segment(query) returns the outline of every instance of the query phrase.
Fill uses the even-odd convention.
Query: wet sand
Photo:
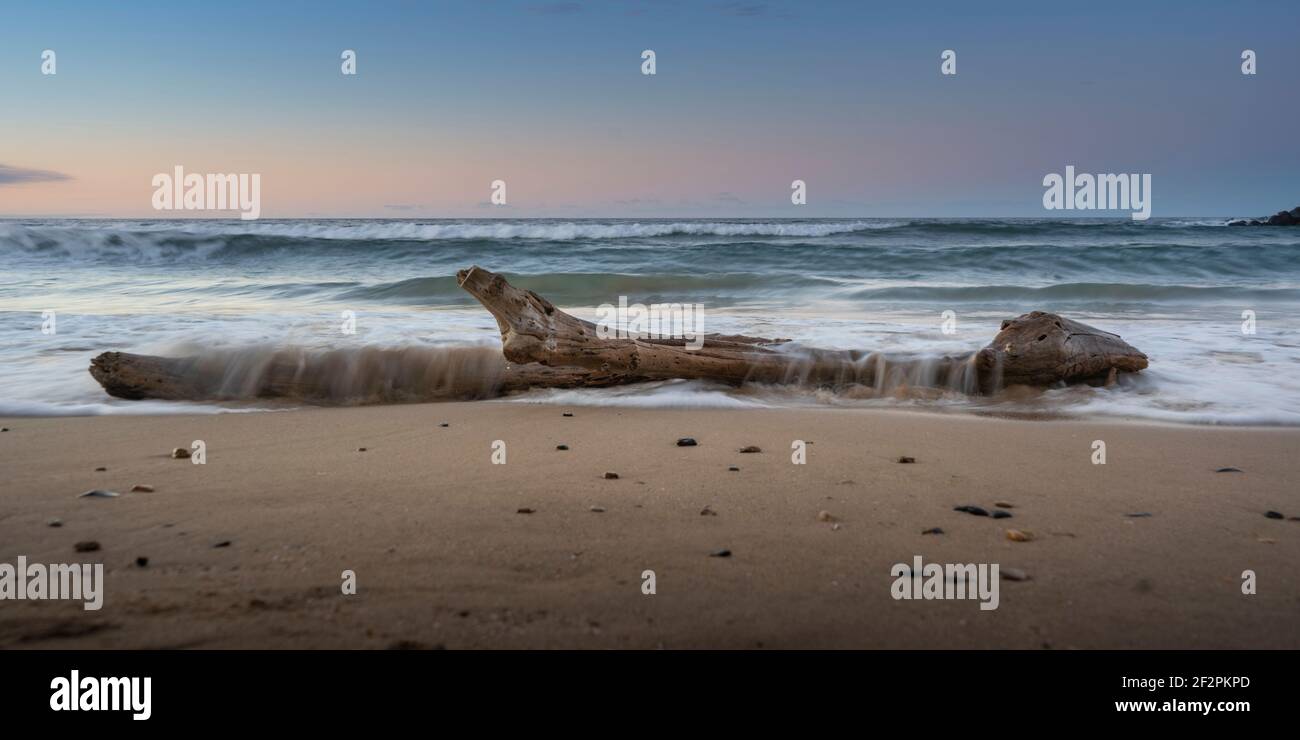
[[[101,562],[106,574],[104,608],[89,613],[78,602],[0,601],[0,648],[618,648],[1300,648],[1300,521],[1267,519],[1265,511],[1300,517],[1300,430],[1185,427],[1113,422],[1032,421],[847,409],[622,409],[479,402],[219,415],[0,419],[0,562]],[[981,612],[976,601],[912,601],[892,599],[890,567],[918,556],[937,563],[996,563],[1025,572],[1029,580],[1000,582],[1000,608]],[[206,442],[206,465],[168,456],[197,439]],[[1009,502],[1011,518],[995,519],[952,511],[963,504],[993,510]],[[806,465],[791,464],[793,440],[808,441]],[[1257,594],[1242,594],[1242,571],[1256,571]],[[1107,464],[1092,464],[1094,439],[1107,443]],[[345,569],[356,574],[357,594],[341,593]],[[95,488],[120,491],[119,498],[77,498]],[[656,594],[641,593],[645,570],[655,571]],[[1012,542],[1005,533],[1012,528],[1033,533],[1032,542]],[[505,442],[506,464],[492,464],[495,440]],[[75,542],[100,542],[97,552],[74,553]],[[151,493],[129,493],[135,483],[154,486]],[[699,446],[677,447],[686,435]]]

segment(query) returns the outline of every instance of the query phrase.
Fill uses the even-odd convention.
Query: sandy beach
[[[0,647],[7,648],[1102,648],[1300,648],[1300,520],[1267,518],[1266,511],[1300,517],[1300,429],[1172,426],[1118,422],[1035,421],[864,409],[647,409],[477,402],[210,415],[3,419],[0,437],[0,562],[103,562],[106,580],[103,610],[83,611],[80,602],[10,601],[0,606]],[[890,567],[918,556],[940,563],[997,563],[1029,578],[1000,581],[1000,608],[982,612],[975,601],[913,601],[892,599]],[[196,439],[206,442],[206,465],[169,456]],[[1012,517],[997,520],[952,510],[967,504],[994,511],[1000,501]],[[807,441],[807,463],[791,463],[793,440]],[[1257,573],[1257,594],[1242,594],[1242,571]],[[1092,464],[1094,439],[1107,443],[1106,465]],[[356,574],[357,594],[341,593],[345,569]],[[78,498],[91,488],[122,492],[118,498]],[[655,571],[656,593],[641,593],[645,570]],[[506,464],[492,464],[496,440],[505,442]],[[1010,541],[1008,528],[1031,533],[1031,542]],[[73,551],[84,540],[101,543],[96,552]]]

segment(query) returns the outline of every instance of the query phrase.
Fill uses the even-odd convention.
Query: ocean
[[[455,271],[476,264],[498,272],[581,318],[595,319],[597,305],[628,302],[703,304],[705,331],[789,338],[809,346],[927,355],[960,354],[976,350],[994,337],[1002,320],[1034,309],[1052,311],[1118,334],[1150,357],[1150,369],[1109,388],[1076,387],[987,398],[901,393],[872,394],[766,388],[732,388],[678,380],[637,388],[529,392],[504,402],[660,406],[757,406],[809,404],[1137,419],[1190,424],[1300,425],[1300,228],[1226,226],[1227,218],[1118,219],[282,220],[4,220],[0,231],[0,415],[51,415],[248,411],[281,407],[258,402],[213,404],[125,401],[108,397],[86,371],[92,357],[108,349],[158,355],[229,354],[232,365],[276,348],[345,349],[419,346],[450,353],[500,344],[495,322],[456,282]],[[355,333],[342,331],[347,311],[355,320]]]

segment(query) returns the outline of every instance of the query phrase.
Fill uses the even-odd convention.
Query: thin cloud
[[[71,176],[53,171],[16,167],[0,164],[0,185],[23,184],[33,183],[65,181],[73,179]]]

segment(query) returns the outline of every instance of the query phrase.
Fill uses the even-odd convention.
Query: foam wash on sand
[[[110,400],[85,371],[92,356],[109,349],[160,355],[226,352],[234,372],[279,346],[321,349],[416,346],[452,353],[498,341],[494,320],[456,284],[455,271],[474,263],[505,272],[513,283],[536,291],[572,313],[592,320],[597,305],[619,301],[703,303],[706,331],[795,338],[805,345],[939,355],[968,352],[989,341],[1002,319],[1033,309],[1054,311],[1120,334],[1151,357],[1151,369],[1116,388],[1052,390],[1040,395],[979,399],[911,393],[839,394],[670,382],[643,388],[534,392],[517,400],[569,404],[723,406],[808,404],[871,405],[1139,418],[1194,423],[1300,425],[1300,229],[1224,227],[1227,219],[924,220],[590,220],[432,221],[394,220],[132,221],[0,220],[0,414],[38,415],[246,410],[267,405],[217,406]],[[340,376],[340,391],[357,386],[364,362]],[[57,311],[57,334],[41,334],[41,312]],[[1255,311],[1257,333],[1242,334],[1242,311]],[[356,334],[339,331],[344,310],[356,314]],[[956,333],[941,332],[942,313],[956,314]]]

